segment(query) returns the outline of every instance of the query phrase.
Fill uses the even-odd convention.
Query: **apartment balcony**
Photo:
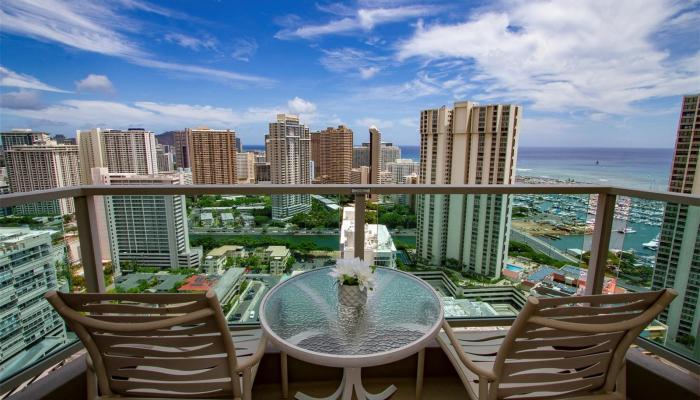
[[[355,206],[354,227],[370,223],[386,224],[394,240],[398,267],[429,283],[443,299],[444,314],[451,327],[481,330],[511,325],[529,296],[552,297],[651,291],[652,272],[670,265],[668,277],[679,277],[692,254],[687,249],[699,239],[685,231],[669,243],[660,233],[665,209],[677,211],[679,205],[687,205],[688,213],[682,217],[685,230],[700,222],[700,196],[591,185],[349,185],[233,185],[149,185],[145,186],[82,186],[0,196],[0,208],[71,197],[75,202],[81,264],[67,269],[73,274],[72,287],[61,289],[94,292],[121,290],[103,266],[104,252],[109,246],[102,231],[104,196],[182,195],[193,199],[188,210],[189,237],[193,247],[203,245],[205,257],[211,247],[242,244],[252,256],[255,249],[284,242],[292,251],[291,269],[312,270],[331,264],[340,238],[340,222],[314,226],[298,219],[276,224],[259,217],[260,225],[228,226],[205,227],[196,218],[201,209],[219,204],[247,204],[259,196],[312,194],[331,199],[332,208],[315,202],[308,221],[348,205]],[[674,315],[688,317],[688,311],[672,304],[664,320],[650,324],[626,355],[627,398],[695,398],[699,396],[697,345],[671,325]],[[26,348],[27,365],[9,372],[0,370],[0,399],[86,398],[85,350],[69,329],[60,346],[35,356]],[[238,286],[221,292],[232,301],[222,306],[232,332],[260,327],[256,305],[280,279],[266,272],[267,268],[248,259],[223,262],[248,268],[240,279],[217,278]],[[464,399],[469,397],[456,370],[435,340],[425,347],[423,399]],[[398,389],[391,399],[416,399],[416,374],[418,354],[384,365],[362,369],[362,382],[370,392],[379,392],[393,383]],[[342,369],[320,366],[290,357],[287,365],[290,399],[298,390],[312,396],[329,396],[341,381]],[[254,381],[253,399],[281,399],[280,349],[269,342]],[[182,270],[160,275],[156,283],[148,266],[139,267],[123,263],[119,286],[153,292],[178,289],[166,286],[184,280],[190,272]],[[445,216],[450,203],[463,202],[462,211],[486,204],[492,211],[502,207],[506,223],[494,217]],[[493,261],[471,262],[489,255],[478,250],[490,246],[508,250],[496,276],[477,273],[493,269]],[[377,243],[359,229],[352,238],[352,247],[367,252],[366,243]],[[435,254],[436,265],[429,265],[420,255],[432,248],[444,248],[446,253]],[[414,224],[418,212],[423,225],[432,219],[434,225],[418,233]],[[248,196],[245,201],[227,197],[207,198],[217,204],[204,205],[206,196],[235,196]],[[454,238],[456,222],[464,225],[458,240]],[[379,195],[380,203],[370,203],[367,195]],[[406,209],[395,205],[408,200]]]

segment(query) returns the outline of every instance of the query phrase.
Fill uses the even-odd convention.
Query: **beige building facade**
[[[314,163],[315,177],[316,181],[320,183],[339,184],[345,184],[350,183],[350,171],[352,167],[353,147],[353,134],[352,130],[342,124],[336,128],[329,127],[324,130],[311,134],[311,154],[318,159],[313,159]]]
[[[217,130],[204,127],[186,129],[188,158],[194,184],[234,184],[238,182],[238,177],[236,173],[237,157],[235,134],[234,130]]]
[[[26,192],[80,185],[80,175],[79,152],[77,145],[58,145],[53,141],[49,140],[40,144],[14,146],[5,152],[5,160],[10,188],[11,192]],[[71,214],[75,212],[73,198],[64,198],[56,200],[24,204],[16,207],[17,213],[29,215],[36,214]]]
[[[446,107],[422,111],[420,120],[421,154],[419,179],[421,184],[510,184],[514,183],[520,120],[522,113],[521,107],[512,105],[481,105],[471,102],[457,102],[452,109]],[[444,266],[451,263],[467,272],[492,277],[498,277],[506,259],[510,229],[511,198],[505,195],[419,195],[417,199],[417,256],[430,265]]]
[[[308,128],[300,123],[298,116],[278,113],[276,121],[269,124],[269,133],[266,137],[266,157],[270,165],[271,184],[311,184],[310,157],[310,133]],[[272,195],[272,218],[278,220],[286,220],[298,213],[311,211],[311,199],[309,194]]]
[[[658,249],[652,281],[652,290],[658,290],[670,287],[678,291],[679,295],[659,317],[660,321],[666,323],[668,327],[665,344],[676,351],[695,358],[700,358],[700,315],[697,311],[700,307],[700,207],[670,203],[665,204],[664,217],[659,238]],[[700,195],[700,173],[698,169],[698,155],[700,151],[700,93],[683,97],[677,132],[675,150],[668,190],[671,192]]]

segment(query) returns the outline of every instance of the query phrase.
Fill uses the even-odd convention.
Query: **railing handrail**
[[[0,207],[10,207],[28,203],[84,196],[129,195],[225,195],[229,194],[256,195],[283,194],[352,194],[362,191],[372,194],[386,195],[391,194],[496,194],[506,195],[529,194],[610,194],[691,205],[700,207],[700,196],[680,193],[645,190],[611,186],[579,184],[489,184],[485,185],[443,184],[367,184],[363,185],[351,184],[318,184],[296,185],[264,184],[237,184],[233,185],[88,185],[74,186],[27,192],[16,192],[0,196]]]

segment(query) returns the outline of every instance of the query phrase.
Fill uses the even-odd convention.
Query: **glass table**
[[[440,299],[430,285],[410,274],[392,269],[378,268],[375,273],[375,289],[369,292],[366,306],[359,308],[346,307],[337,302],[337,282],[329,275],[330,267],[299,274],[281,283],[268,292],[261,303],[260,321],[263,329],[271,340],[284,352],[296,358],[313,364],[343,368],[343,380],[337,391],[327,399],[350,399],[354,390],[358,399],[385,399],[397,390],[393,385],[377,395],[367,393],[361,382],[361,368],[386,364],[419,353],[418,392],[421,386],[423,353],[426,344],[438,334],[443,318],[443,310]],[[296,393],[296,399],[313,399],[301,393]]]

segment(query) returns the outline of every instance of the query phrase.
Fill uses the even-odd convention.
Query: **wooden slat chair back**
[[[612,392],[625,359],[625,353],[636,337],[676,296],[669,291],[539,299],[531,297],[509,331],[495,359],[494,372],[498,379],[492,398],[506,398],[531,394],[556,396],[597,391]]]
[[[241,398],[240,378],[237,369],[236,350],[216,295],[211,291],[205,294],[70,294],[50,292],[45,296],[84,344],[94,369],[101,396],[106,397],[112,396],[166,398],[203,398],[216,397]]]
[[[626,351],[641,332],[674,298],[677,294],[673,289],[652,292],[539,299],[531,296],[509,330],[502,333],[496,347],[482,346],[482,350],[493,354],[465,354],[469,358],[478,360],[491,357],[492,367],[488,377],[479,377],[479,399],[554,398],[583,397],[615,393],[618,376],[624,367]],[[450,340],[455,343],[454,333],[449,329]]]

